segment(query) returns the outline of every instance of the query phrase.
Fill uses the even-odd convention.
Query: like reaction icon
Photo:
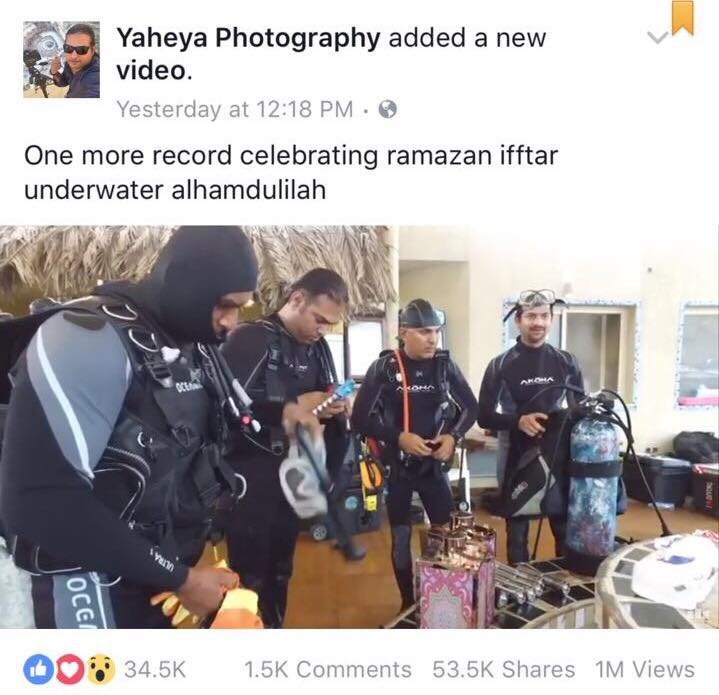
[[[56,665],[57,667],[57,680],[61,683],[67,685],[73,685],[81,681],[84,675],[85,666],[82,660],[74,654],[65,654],[57,659]]]
[[[43,685],[50,681],[54,674],[54,666],[52,661],[44,654],[34,654],[26,660],[23,668],[23,672],[27,681],[34,685]]]

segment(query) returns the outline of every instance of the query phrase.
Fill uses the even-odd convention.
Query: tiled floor
[[[349,563],[327,542],[318,544],[304,534],[300,539],[295,558],[295,572],[290,591],[289,608],[286,623],[286,627],[343,628],[375,628],[389,621],[400,606],[390,562],[390,537],[386,522],[380,531],[357,536],[356,541],[367,549],[367,557],[361,562]],[[653,511],[641,503],[630,501],[629,511],[619,519],[618,535],[625,538],[643,539],[659,536],[660,529]],[[719,520],[683,508],[682,510],[664,512],[667,523],[673,532],[690,532],[697,528],[708,528],[719,532]],[[505,559],[504,524],[502,520],[479,511],[477,517],[497,530],[499,543],[498,551],[500,559]],[[550,531],[546,523],[543,528],[538,558],[551,558],[553,545]],[[419,550],[417,526],[413,538],[415,551]],[[536,532],[536,525],[533,524],[531,535],[532,543]]]
[[[295,573],[292,581],[286,626],[293,628],[376,628],[392,619],[400,605],[390,562],[390,537],[386,522],[380,531],[357,536],[356,541],[367,549],[367,556],[363,561],[348,563],[328,542],[316,543],[307,535],[301,536],[295,558]],[[20,603],[15,576],[3,570],[10,570],[9,559],[0,562],[0,616],[8,620],[4,623],[0,619],[0,627],[30,626],[32,622],[29,608]],[[619,520],[618,535],[625,538],[644,539],[659,536],[659,527],[653,512],[641,503],[630,501],[629,511]],[[707,528],[719,532],[719,520],[684,509],[663,513],[672,532],[689,532],[697,528]],[[481,511],[477,515],[480,520],[498,530],[498,551],[500,559],[505,559],[504,521]],[[538,558],[551,558],[553,545],[550,533],[545,523]],[[3,615],[2,601],[10,601],[16,614],[22,609],[22,615]],[[418,526],[412,536],[416,553],[418,550]],[[537,529],[534,523],[531,534],[532,542]]]

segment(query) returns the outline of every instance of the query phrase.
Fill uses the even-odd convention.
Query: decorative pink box
[[[417,559],[416,567],[417,594],[419,598],[419,627],[425,629],[473,629],[490,627],[494,617],[494,560],[484,560],[477,570],[450,567],[429,560]]]

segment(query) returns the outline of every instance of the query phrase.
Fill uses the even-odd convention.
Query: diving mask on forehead
[[[556,297],[556,293],[550,289],[541,289],[539,290],[529,289],[520,292],[518,299],[508,313],[504,317],[503,322],[506,322],[518,309],[529,309],[546,305],[553,308],[557,305],[561,305],[566,306],[566,302]]]
[[[556,296],[554,291],[549,289],[542,289],[540,290],[525,290],[520,293],[517,304],[521,305],[524,308],[530,308],[542,305],[552,305],[557,301]]]

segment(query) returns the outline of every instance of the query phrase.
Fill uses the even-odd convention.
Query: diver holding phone
[[[437,349],[444,320],[426,299],[415,299],[400,312],[400,349],[384,351],[370,367],[359,391],[353,408],[352,423],[355,431],[382,443],[382,462],[390,469],[387,504],[392,536],[392,562],[402,601],[402,610],[414,604],[411,547],[411,500],[414,492],[418,493],[432,524],[448,523],[453,506],[453,499],[445,473],[457,443],[472,425],[477,414],[477,402],[462,373],[446,351]]]
[[[228,336],[223,353],[233,373],[253,400],[253,409],[261,423],[279,404],[294,403],[308,414],[326,401],[337,381],[333,358],[325,336],[341,320],[349,299],[346,283],[336,272],[324,268],[316,268],[306,273],[289,287],[284,304],[278,311],[256,321],[242,324]],[[228,459],[247,492],[226,519],[230,568],[240,573],[244,586],[258,592],[260,613],[266,628],[281,628],[284,623],[296,544],[300,528],[297,506],[307,501],[294,496],[288,498],[284,488],[297,488],[302,476],[290,470],[284,487],[281,482],[282,463],[287,459],[290,445],[284,428],[268,426],[255,436],[240,436]],[[327,466],[331,479],[346,450],[346,399],[338,399],[324,407],[318,415],[324,426],[323,438],[327,451]]]

